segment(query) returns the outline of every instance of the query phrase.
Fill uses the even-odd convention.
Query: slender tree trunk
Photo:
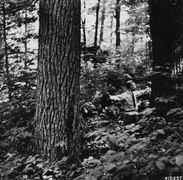
[[[132,38],[131,51],[132,56],[134,54],[135,44],[135,27],[132,27],[132,35],[131,36]],[[133,12],[135,11],[135,8],[133,3],[130,8],[130,11]]]
[[[110,43],[112,46],[113,40],[113,24],[114,16],[112,14],[110,22]]]
[[[135,34],[136,33],[132,32],[132,41],[131,50],[132,56],[134,54],[135,44]]]
[[[81,18],[80,20],[81,13],[80,4],[80,0],[40,0],[40,7],[39,11],[40,15],[39,43],[38,66],[38,76],[37,99],[37,106],[35,120],[35,135],[38,149],[44,157],[51,160],[55,159],[59,159],[64,156],[68,156],[74,160],[77,159],[80,152],[79,117],[79,87],[80,65],[80,26]]]
[[[9,65],[8,52],[7,45],[7,41],[6,26],[6,12],[5,5],[4,3],[2,7],[3,9],[3,25],[4,33],[3,31],[4,37],[4,44],[5,48],[4,46],[5,56],[5,61],[6,77],[7,81],[8,95],[9,100],[13,99],[12,98],[11,88],[10,81]]]
[[[86,20],[85,14],[84,16],[82,20],[82,25],[83,33],[83,37],[84,49],[86,46]],[[85,0],[84,0],[83,4],[84,4],[84,15],[85,13],[86,9],[86,4]]]
[[[24,68],[27,68],[27,32],[28,28],[27,25],[28,27],[27,22],[25,22],[25,38],[24,42],[25,54],[24,64]],[[27,18],[27,8],[25,11],[25,21]]]
[[[115,15],[116,19],[116,47],[117,49],[120,45],[121,40],[120,37],[120,15],[121,9],[120,0],[116,0],[116,17]]]
[[[98,0],[98,2],[96,10],[96,17],[95,30],[94,43],[95,48],[97,46],[98,34],[98,30],[99,20],[99,16],[100,4],[100,0]]]
[[[82,21],[82,25],[83,33],[83,39],[84,49],[86,46],[86,21],[85,17]]]
[[[104,28],[105,14],[106,7],[105,6],[106,0],[103,0],[102,6],[102,10],[101,21],[101,26],[100,33],[99,44],[100,46],[103,40]]]

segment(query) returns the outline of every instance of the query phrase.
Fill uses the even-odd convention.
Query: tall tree
[[[86,45],[86,19],[85,14],[86,8],[86,4],[85,0],[83,2],[83,10],[82,14],[83,14],[82,22],[83,36],[83,46],[85,49]]]
[[[97,6],[96,9],[96,17],[95,30],[94,43],[95,48],[97,46],[98,36],[98,30],[99,20],[99,16],[100,4],[100,0],[98,0]]]
[[[116,20],[116,48],[120,46],[121,39],[120,38],[120,18],[121,10],[121,6],[120,1],[122,0],[116,0],[116,12],[115,16]]]
[[[113,42],[113,26],[114,16],[112,14],[110,17],[110,42],[111,46]]]
[[[160,75],[153,79],[153,98],[154,98],[170,91],[172,87],[168,77],[162,75],[165,73],[171,74],[178,64],[180,64],[182,60],[183,45],[182,41],[183,33],[183,25],[182,20],[183,14],[182,10],[183,6],[183,2],[180,0],[175,1],[165,0],[149,0],[150,14],[150,25],[152,41],[153,68],[154,71],[160,72]]]
[[[55,159],[59,159],[64,156],[68,156],[73,158],[77,158],[80,151],[79,132],[79,120],[78,116],[79,110],[78,104],[79,98],[79,87],[80,65],[80,24],[81,20],[80,7],[80,0],[40,0],[39,19],[40,22],[39,37],[38,78],[37,97],[37,109],[35,119],[35,134],[38,149],[44,157],[51,160]]]
[[[103,0],[102,4],[102,8],[101,21],[101,26],[100,33],[99,44],[100,46],[103,40],[104,27],[105,15],[106,7],[105,3],[106,5],[106,0]]]
[[[27,50],[28,52],[27,46],[28,42],[27,38],[25,38],[24,41],[25,55],[24,63],[24,67],[27,68]],[[26,21],[25,24],[25,30],[24,28],[25,32],[24,30],[25,37],[27,36],[28,26]],[[26,20],[28,15],[27,14],[27,9],[25,9],[25,18]]]

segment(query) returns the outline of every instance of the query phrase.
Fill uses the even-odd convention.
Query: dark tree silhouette
[[[121,40],[120,37],[120,16],[121,6],[120,1],[122,0],[116,0],[116,16],[115,14],[116,22],[116,47],[119,47],[120,45]]]
[[[172,73],[176,73],[182,70],[181,64],[183,52],[183,38],[182,40],[183,34],[183,30],[182,26],[183,26],[182,20],[183,14],[182,10],[183,6],[183,2],[180,0],[175,1],[159,0],[149,0],[150,24],[152,43],[153,70],[157,72],[158,74],[153,80],[152,94],[153,98],[171,92],[172,88],[172,85],[169,77]]]
[[[99,20],[99,16],[100,4],[100,0],[98,0],[97,6],[96,9],[96,17],[95,30],[94,42],[94,46],[97,47],[98,35],[98,30]]]

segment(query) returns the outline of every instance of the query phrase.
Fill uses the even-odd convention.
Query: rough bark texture
[[[37,108],[35,120],[35,135],[38,148],[44,157],[51,160],[55,159],[59,159],[63,156],[77,157],[80,151],[79,132],[79,121],[78,117],[79,109],[78,105],[79,97],[79,87],[80,65],[80,0],[40,0],[40,23],[39,38],[38,73],[37,102]]]
[[[120,0],[116,0],[116,47],[117,49],[120,45],[120,40],[121,42],[120,35],[120,13],[121,9]]]

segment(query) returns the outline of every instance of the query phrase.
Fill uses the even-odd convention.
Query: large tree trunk
[[[117,49],[120,45],[121,40],[120,37],[120,15],[121,9],[120,0],[116,0],[116,17],[115,15],[116,21],[116,47]]]
[[[59,159],[64,156],[68,156],[73,158],[77,158],[80,152],[79,120],[78,116],[79,112],[79,87],[80,65],[80,21],[81,23],[80,14],[80,0],[40,0],[40,9],[39,11],[40,15],[39,44],[38,67],[38,76],[37,99],[37,106],[35,120],[35,134],[38,149],[44,157],[51,160],[55,159]]]
[[[177,62],[181,63],[180,62],[180,58],[182,58],[182,47],[180,49],[177,45],[180,40],[180,37],[182,37],[182,24],[181,20],[182,16],[182,9],[183,5],[182,0],[179,0],[175,2],[171,1],[163,0],[149,0],[150,14],[150,25],[152,41],[153,69],[154,71],[158,71],[159,75],[155,76],[152,82],[152,95],[153,99],[164,94],[170,93],[172,89],[172,83],[171,85],[170,75],[176,66]],[[167,74],[165,77],[165,72]]]
[[[173,34],[169,34],[170,36],[171,37],[167,37],[167,29],[165,28],[169,28],[168,20],[166,14],[165,14],[167,9],[166,8],[165,4],[168,4],[165,2],[166,0],[157,1],[153,0],[150,0],[150,10],[151,8],[150,15],[150,23],[152,40],[153,50],[153,69],[157,66],[165,66],[165,63],[170,62],[171,56],[171,43],[172,45],[171,39]]]

